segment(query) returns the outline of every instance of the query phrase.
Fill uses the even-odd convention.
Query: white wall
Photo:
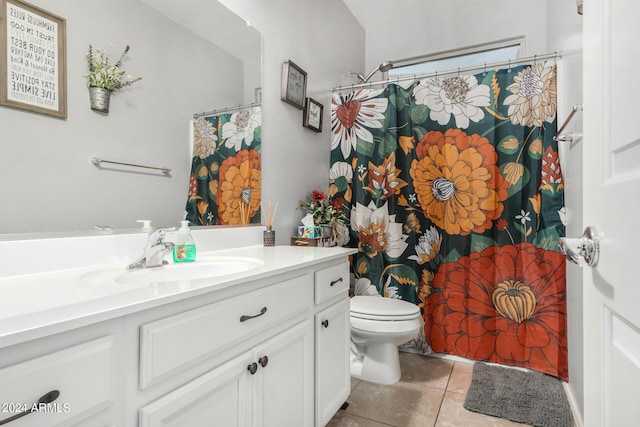
[[[546,3],[527,0],[477,0],[464,2],[453,2],[450,8],[441,6],[434,14],[430,12],[429,1],[414,2],[411,10],[403,11],[390,10],[382,13],[393,13],[400,17],[401,21],[386,22],[378,28],[367,29],[366,40],[366,68],[367,72],[376,67],[384,60],[399,60],[467,47],[520,37],[526,38],[524,56],[546,53],[546,34],[547,22]]]
[[[276,1],[248,0],[221,0],[227,7],[252,23],[263,35],[263,133],[262,156],[263,166],[262,199],[264,204],[269,200],[280,203],[274,223],[277,244],[288,244],[303,216],[303,212],[299,208],[299,200],[305,198],[314,189],[328,190],[330,154],[330,89],[343,81],[349,69],[361,70],[364,66],[364,32],[341,0],[280,0]],[[308,72],[307,94],[324,105],[323,129],[320,134],[302,127],[302,111],[280,100],[282,63],[289,59]]]
[[[547,35],[549,51],[563,51],[563,58],[559,64],[558,93],[558,126],[562,125],[574,104],[582,104],[582,48],[582,16],[577,14],[576,2],[572,0],[560,1],[548,0],[548,28]],[[583,368],[583,299],[582,270],[568,262],[567,269],[568,352],[569,356],[569,388],[580,416],[584,413]],[[577,134],[572,142],[559,142],[560,157],[565,183],[565,204],[567,211],[567,236],[576,237],[582,234],[584,228],[582,206],[583,181],[582,176],[582,138],[578,135],[582,134],[582,112],[577,112],[572,119],[565,131]]]
[[[187,193],[190,162],[189,121],[194,113],[242,103],[242,63],[223,51],[189,32],[147,6],[132,0],[110,0],[108,7],[100,0],[81,1],[65,0],[58,1],[30,0],[31,3],[66,19],[68,119],[64,120],[0,106],[0,233],[61,230],[85,230],[97,223],[119,227],[136,227],[135,219],[151,218],[159,225],[175,225],[183,216]],[[130,88],[112,95],[110,113],[105,115],[90,110],[85,75],[87,71],[86,55],[89,44],[110,49],[116,60],[126,44],[132,45],[124,67],[127,73],[144,78]],[[170,167],[174,170],[168,178],[157,172],[143,173],[139,170],[116,172],[96,168],[88,159],[95,156],[110,160]]]

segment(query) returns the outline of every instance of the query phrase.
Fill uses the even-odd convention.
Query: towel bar
[[[92,163],[100,168],[101,163],[107,163],[135,167],[151,169],[163,171],[161,172],[165,173],[171,173],[171,168],[161,167],[149,166],[127,163],[119,162],[106,160],[95,157],[94,156],[91,160]]]

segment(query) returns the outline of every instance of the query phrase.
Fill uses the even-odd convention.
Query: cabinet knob
[[[252,375],[255,374],[258,368],[257,364],[254,362],[249,365],[248,366],[247,368]]]
[[[38,400],[37,404],[39,408],[39,404],[48,404],[54,401],[59,397],[60,393],[58,390],[53,390],[41,396]],[[10,417],[0,420],[0,425],[3,425],[20,418],[29,414],[34,410],[33,408],[36,404],[35,404],[28,410],[24,411]]]
[[[320,323],[326,328],[328,328],[329,322],[326,318],[325,320]]]
[[[334,280],[330,282],[330,285],[331,287],[340,282],[342,282],[343,278],[341,277],[338,279]]]
[[[265,354],[265,356],[261,357],[258,362],[263,368],[267,366],[268,362],[268,358]]]

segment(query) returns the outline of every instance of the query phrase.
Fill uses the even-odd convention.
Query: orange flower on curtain
[[[251,217],[260,209],[261,191],[261,159],[260,154],[253,150],[241,150],[236,156],[225,159],[220,168],[220,183],[218,189],[218,212],[222,224],[246,224]]]
[[[426,335],[434,351],[459,355],[471,359],[528,367],[567,380],[568,376],[566,341],[565,258],[559,253],[538,248],[528,243],[522,243],[514,246],[490,247],[479,253],[475,251],[455,262],[443,264],[433,279],[431,293],[425,304],[425,317],[429,326]]]
[[[425,214],[436,225],[450,234],[468,235],[471,231],[480,232],[493,227],[493,221],[500,217],[503,210],[502,202],[508,197],[508,183],[504,181],[497,164],[497,153],[488,140],[477,135],[468,135],[460,129],[449,129],[444,133],[437,131],[427,132],[416,148],[416,158],[412,163],[410,172],[416,191],[418,200]]]
[[[191,225],[208,225],[260,223],[261,171],[261,107],[255,107],[236,112],[198,118],[193,125],[193,154],[185,216]]]

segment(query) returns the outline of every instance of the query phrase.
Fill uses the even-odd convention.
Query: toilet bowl
[[[401,374],[400,370],[398,346],[403,344],[417,336],[422,324],[419,307],[411,303],[405,301],[377,296],[354,296],[350,301],[351,347],[351,357],[350,366],[351,376],[360,379],[381,384],[393,384],[399,381]]]

